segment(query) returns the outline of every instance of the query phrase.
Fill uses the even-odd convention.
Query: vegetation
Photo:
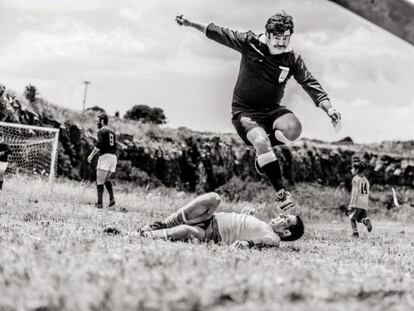
[[[113,236],[103,235],[103,229],[109,226],[132,232],[145,223],[161,218],[186,203],[193,196],[163,188],[147,191],[141,187],[129,193],[116,185],[118,208],[98,210],[90,205],[95,201],[95,185],[59,180],[52,186],[41,180],[15,176],[6,176],[0,207],[0,310],[240,310],[272,310],[279,309],[308,310],[409,310],[414,308],[414,296],[412,242],[414,208],[404,204],[399,210],[383,210],[373,202],[374,231],[369,235],[361,227],[362,237],[356,240],[350,238],[351,231],[347,218],[331,208],[348,199],[333,189],[300,183],[294,191],[299,204],[297,208],[307,223],[306,234],[302,240],[292,243],[283,243],[280,249],[259,250],[234,250],[229,247],[210,244],[155,241],[124,234]],[[253,204],[259,211],[259,217],[268,218],[271,204],[259,200],[253,203],[223,201],[221,211],[239,211],[244,206]],[[22,183],[31,187],[21,187]]]
[[[131,110],[128,110],[124,116],[125,119],[140,121],[144,123],[162,124],[166,124],[167,119],[162,109],[156,107],[152,108],[146,105],[136,105],[131,108]]]

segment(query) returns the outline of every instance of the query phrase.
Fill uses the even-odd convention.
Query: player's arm
[[[88,163],[91,163],[92,159],[96,156],[95,155],[99,153],[100,149],[95,146],[91,153],[88,157],[87,159]]]
[[[301,56],[298,56],[293,69],[293,75],[296,80],[308,94],[312,99],[316,106],[320,107],[328,116],[332,121],[336,123],[341,120],[341,115],[332,105],[329,99],[327,94],[324,90],[320,84],[313,76],[307,68]]]
[[[258,249],[267,248],[279,247],[280,243],[280,239],[276,237],[272,237],[268,236],[270,237],[265,237],[257,239],[251,240],[235,241],[231,246],[235,248],[244,249],[249,249],[254,248]]]
[[[178,15],[175,19],[179,25],[191,27],[196,29],[206,34],[207,37],[219,43],[236,50],[241,51],[247,39],[247,33],[238,32],[222,27],[218,26],[213,23],[208,24],[200,22],[191,21],[182,15]]]
[[[201,22],[191,21],[187,18],[182,15],[179,15],[174,18],[178,24],[178,25],[183,26],[191,27],[196,29],[204,33],[206,33],[206,31],[208,24],[206,23]]]
[[[91,163],[92,159],[99,153],[102,146],[103,142],[105,138],[102,131],[100,129],[98,132],[97,138],[97,142],[94,148],[91,153],[88,157],[87,161],[89,162],[87,163]]]

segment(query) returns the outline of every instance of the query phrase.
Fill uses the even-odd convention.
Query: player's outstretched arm
[[[333,107],[329,100],[322,100],[319,105],[321,109],[325,111],[328,116],[335,124],[341,121],[341,114]]]
[[[192,21],[182,15],[179,15],[174,18],[178,25],[182,26],[186,26],[194,28],[204,33],[205,33],[207,28],[208,24],[201,22]]]

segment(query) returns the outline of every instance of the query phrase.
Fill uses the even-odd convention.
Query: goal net
[[[7,144],[12,152],[8,157],[8,165],[6,173],[10,173],[45,176],[51,181],[54,179],[56,170],[59,129],[25,125],[14,123],[0,122],[0,140]]]

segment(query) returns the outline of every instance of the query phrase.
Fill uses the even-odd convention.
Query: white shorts
[[[99,155],[97,166],[97,170],[101,170],[108,171],[114,173],[116,169],[117,161],[117,157],[115,154],[107,153],[100,156]]]
[[[6,168],[7,170],[8,163],[9,162],[0,161],[0,171],[5,172]]]

